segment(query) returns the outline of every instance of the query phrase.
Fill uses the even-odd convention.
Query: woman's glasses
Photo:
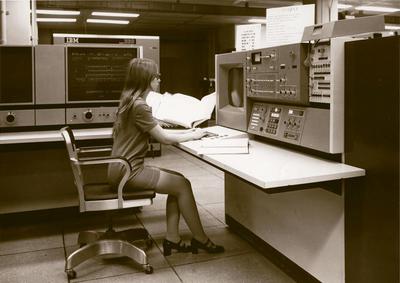
[[[159,73],[157,73],[153,75],[153,78],[155,78],[159,80],[161,79],[161,74]]]

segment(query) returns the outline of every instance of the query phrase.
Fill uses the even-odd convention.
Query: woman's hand
[[[174,144],[191,140],[199,139],[205,136],[208,133],[203,129],[197,128],[185,130],[183,132],[171,130],[164,129],[159,125],[154,126],[149,132],[151,136],[157,140],[159,142],[163,144]]]
[[[199,139],[200,139],[206,135],[207,134],[205,130],[200,128],[197,128],[193,129],[193,134],[192,132],[193,138],[194,140]]]

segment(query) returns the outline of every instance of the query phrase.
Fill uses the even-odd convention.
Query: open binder
[[[215,92],[205,96],[200,100],[194,97],[178,93],[173,94],[167,93],[162,94],[154,92],[150,92],[146,99],[147,104],[152,108],[153,117],[161,121],[187,128],[193,128],[210,119],[216,103],[216,96]]]

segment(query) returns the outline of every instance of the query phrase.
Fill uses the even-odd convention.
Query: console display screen
[[[32,47],[2,46],[0,49],[0,103],[8,104],[21,103],[33,103],[33,89],[32,66]]]
[[[87,47],[69,47],[67,54],[68,93],[67,102],[102,101],[115,101],[119,100],[121,92],[123,88],[127,66],[130,60],[137,57],[139,53],[137,48]]]

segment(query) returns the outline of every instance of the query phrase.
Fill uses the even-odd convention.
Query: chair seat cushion
[[[107,183],[90,183],[92,184],[87,184],[83,186],[84,190],[85,198],[86,201],[93,200],[100,200],[115,199],[117,198],[117,194],[111,185]],[[123,200],[129,200],[149,198],[155,198],[155,190],[135,190],[133,191],[123,192]]]

